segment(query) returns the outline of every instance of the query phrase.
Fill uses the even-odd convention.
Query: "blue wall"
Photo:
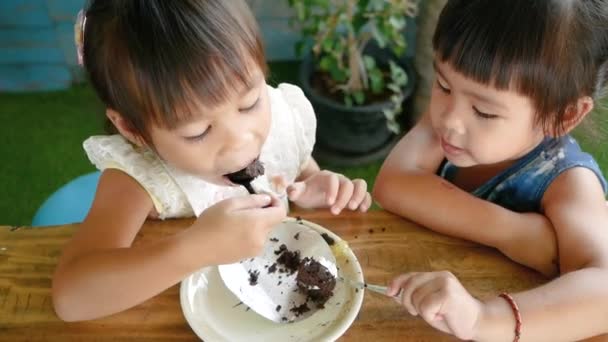
[[[0,91],[31,91],[64,89],[82,78],[82,73],[77,63],[73,39],[73,25],[77,13],[82,7],[86,0],[0,0]],[[289,25],[290,10],[286,0],[247,0],[255,13],[263,33],[269,61],[295,59],[294,44],[300,37]],[[413,55],[414,30],[408,30],[410,44],[409,55]]]
[[[78,77],[78,70],[73,42],[73,23],[76,14],[83,4],[85,0],[0,0],[0,91],[49,90],[63,89],[71,84],[74,79]]]

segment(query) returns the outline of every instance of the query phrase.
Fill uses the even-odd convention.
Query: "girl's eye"
[[[260,101],[260,97],[258,97],[258,99],[250,106],[246,108],[239,109],[240,112],[243,113],[247,113],[255,109],[258,105]]]
[[[211,126],[210,126],[202,133],[198,135],[194,136],[185,137],[186,140],[190,142],[198,142],[202,141],[209,132],[211,128]]]
[[[477,108],[473,107],[473,109],[476,115],[477,116],[482,119],[487,120],[491,119],[495,119],[499,116],[498,115],[486,113],[484,113],[478,110]]]
[[[436,82],[438,86],[443,93],[450,94],[451,92],[452,91],[448,88],[442,85],[440,81],[437,78]]]

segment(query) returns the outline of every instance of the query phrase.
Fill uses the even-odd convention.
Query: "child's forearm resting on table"
[[[212,253],[210,253],[210,260],[193,260],[188,254],[193,248],[184,234],[177,234],[152,242],[144,242],[133,247],[90,251],[90,253],[68,260],[57,269],[53,284],[53,299],[56,312],[62,320],[71,321],[95,319],[128,309],[154,296],[177,283],[204,264],[213,264]],[[208,246],[200,245],[195,248],[213,250],[213,244],[209,242]]]
[[[523,243],[533,246],[545,245],[555,240],[553,230],[550,221],[540,214],[529,213],[523,214],[514,212],[487,201],[475,197],[443,179],[427,171],[393,171],[381,172],[376,181],[373,196],[384,209],[412,220],[425,227],[444,234],[473,241],[499,249],[508,255],[510,250],[523,247]],[[547,274],[554,273],[556,256],[555,252],[556,248],[538,248],[529,256],[534,259],[528,260],[526,253],[516,256],[517,261]]]

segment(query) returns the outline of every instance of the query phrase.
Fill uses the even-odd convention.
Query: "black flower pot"
[[[368,105],[354,105],[350,107],[318,92],[311,84],[312,77],[315,77],[315,64],[311,56],[303,58],[300,69],[300,84],[304,92],[314,107],[317,117],[317,141],[315,149],[317,158],[325,159],[325,161],[334,164],[353,165],[376,160],[386,156],[392,145],[397,139],[396,135],[388,129],[383,109],[392,107],[393,103],[389,100]],[[407,104],[415,86],[415,73],[412,63],[408,61],[401,61],[400,65],[408,75],[408,82],[404,91],[405,102],[403,106],[404,112],[399,118],[403,131],[411,128],[411,119],[407,109]]]

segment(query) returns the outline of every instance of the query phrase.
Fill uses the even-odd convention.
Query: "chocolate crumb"
[[[279,255],[285,251],[287,250],[287,248],[285,244],[281,244],[279,247],[279,249],[275,251],[274,252],[275,255]]]
[[[302,218],[299,216],[297,216],[296,219],[297,223],[302,223]]]
[[[242,300],[241,302],[240,302],[233,306],[233,308],[237,307],[243,304]]]
[[[276,307],[276,311],[279,312],[281,308],[281,305],[279,305]]]
[[[245,311],[246,311],[246,312],[250,310],[250,307],[247,307]]]
[[[277,286],[281,285],[282,283],[282,281],[278,281]]]
[[[330,237],[327,233],[322,233],[321,235],[328,245],[332,246],[333,244],[334,246],[335,241],[334,239]]]
[[[300,252],[298,251],[293,252],[285,249],[277,260],[278,263],[282,265],[287,269],[283,273],[289,272],[291,274],[295,273],[298,269],[301,260],[300,256]]]
[[[277,268],[277,264],[275,263],[273,263],[268,269],[268,274],[274,273],[275,272]]]
[[[278,238],[274,237],[269,240],[272,242],[278,242],[279,241]]]
[[[259,273],[259,271],[255,270],[250,270],[248,271],[249,275],[249,284],[252,286],[258,285],[257,284]]]
[[[298,233],[294,235],[294,239],[297,240],[299,240],[300,233]]]
[[[292,312],[298,317],[307,312],[311,310],[310,309],[307,304],[306,302],[299,306],[296,306],[290,309],[291,313]]]

